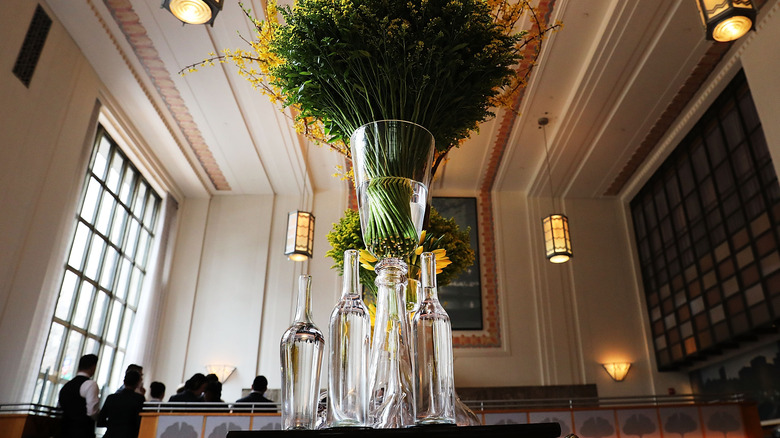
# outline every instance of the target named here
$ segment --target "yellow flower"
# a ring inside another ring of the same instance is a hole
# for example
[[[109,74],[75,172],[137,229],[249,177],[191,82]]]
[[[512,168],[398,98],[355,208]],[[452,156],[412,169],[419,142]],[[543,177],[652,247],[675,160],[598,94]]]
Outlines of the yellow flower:
[[[368,262],[372,263],[377,261],[377,258],[373,256],[370,252],[364,249],[360,249],[360,255],[359,257],[361,262]]]
[[[418,246],[415,251],[415,253],[418,257],[422,253],[424,249],[422,245],[420,246]]]

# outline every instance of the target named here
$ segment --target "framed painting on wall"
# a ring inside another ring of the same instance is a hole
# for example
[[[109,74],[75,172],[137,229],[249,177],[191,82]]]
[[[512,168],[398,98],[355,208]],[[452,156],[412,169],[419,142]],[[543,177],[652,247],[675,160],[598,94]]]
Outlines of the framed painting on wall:
[[[471,247],[475,253],[475,259],[474,264],[463,272],[447,286],[439,287],[439,299],[450,317],[453,330],[483,330],[481,279],[478,236],[477,199],[472,197],[432,197],[432,205],[443,218],[454,218],[461,230],[470,229],[469,238]]]

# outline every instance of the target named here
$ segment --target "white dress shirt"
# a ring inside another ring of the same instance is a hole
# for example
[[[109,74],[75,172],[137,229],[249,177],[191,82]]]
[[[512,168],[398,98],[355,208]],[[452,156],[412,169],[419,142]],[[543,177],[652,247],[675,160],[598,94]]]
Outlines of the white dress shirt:
[[[86,414],[96,420],[99,412],[99,393],[97,383],[89,377],[92,377],[83,372],[78,372],[77,375],[81,375],[90,378],[81,384],[79,389],[79,393],[81,397],[85,398],[86,402]]]

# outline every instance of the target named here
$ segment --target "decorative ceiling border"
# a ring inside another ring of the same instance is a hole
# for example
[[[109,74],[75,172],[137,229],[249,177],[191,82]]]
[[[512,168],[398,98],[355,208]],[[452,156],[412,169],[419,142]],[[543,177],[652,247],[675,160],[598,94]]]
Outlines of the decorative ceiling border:
[[[220,191],[229,191],[231,188],[193,119],[171,77],[129,0],[102,0],[109,11],[154,85],[180,130],[184,135],[188,145],[216,189]],[[90,7],[120,54],[139,85],[181,150],[187,155],[161,110],[152,98],[150,92],[142,82],[93,3],[92,0],[87,0]]]
[[[484,326],[483,330],[475,333],[453,334],[453,346],[460,348],[502,348],[501,325],[498,289],[498,279],[496,267],[496,250],[493,214],[492,191],[497,179],[499,166],[505,154],[514,125],[518,116],[518,110],[525,94],[525,89],[521,89],[510,111],[505,111],[501,119],[497,137],[490,152],[487,169],[478,184],[477,203],[477,210],[480,238],[480,255],[482,278],[483,318]],[[555,6],[556,0],[541,0],[536,8],[542,26],[547,26]],[[537,41],[533,41],[524,48],[524,58],[519,65],[520,72],[533,68],[534,53],[539,49]]]

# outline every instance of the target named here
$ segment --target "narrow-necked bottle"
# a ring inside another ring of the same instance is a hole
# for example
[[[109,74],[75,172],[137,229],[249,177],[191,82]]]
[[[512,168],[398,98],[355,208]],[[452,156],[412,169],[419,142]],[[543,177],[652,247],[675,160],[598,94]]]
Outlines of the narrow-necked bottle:
[[[415,420],[416,424],[455,424],[455,395],[451,327],[450,318],[438,300],[437,291],[435,257],[433,253],[422,253],[422,299],[413,318],[412,330],[414,347],[414,362]]]
[[[367,380],[370,346],[370,314],[360,295],[359,268],[359,252],[355,250],[347,250],[344,254],[344,266],[342,296],[332,312],[329,324],[330,368],[328,384],[328,398],[327,423],[329,427],[361,427],[366,425],[368,412],[368,384]]]
[[[316,420],[321,362],[325,341],[322,333],[313,323],[310,310],[311,304],[311,276],[301,275],[299,279],[298,298],[294,322],[281,338],[282,386],[282,417],[283,429],[314,429]]]

